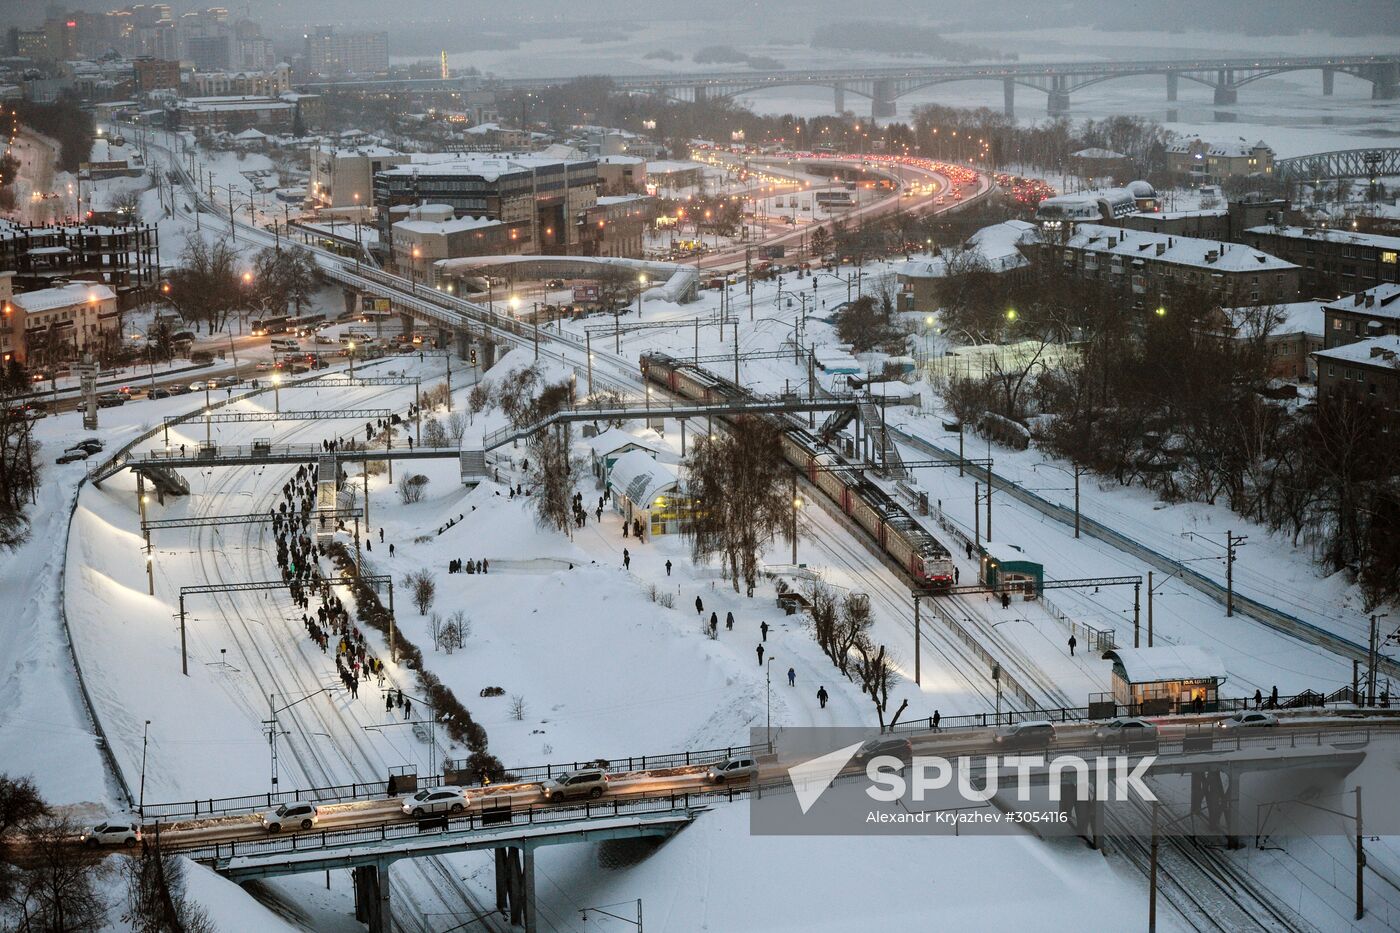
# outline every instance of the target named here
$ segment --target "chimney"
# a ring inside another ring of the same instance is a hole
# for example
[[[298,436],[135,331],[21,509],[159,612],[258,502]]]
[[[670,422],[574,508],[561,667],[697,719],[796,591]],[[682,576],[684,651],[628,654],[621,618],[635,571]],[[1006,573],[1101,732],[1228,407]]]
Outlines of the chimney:
[[[1354,295],[1353,300],[1354,306],[1359,306],[1363,303],[1364,299],[1364,294],[1359,292]]]
[[[1374,306],[1375,302],[1375,294],[1368,293],[1365,297],[1365,306],[1369,308]]]
[[[1156,244],[1156,255],[1161,256],[1166,252],[1167,244],[1160,242]]]

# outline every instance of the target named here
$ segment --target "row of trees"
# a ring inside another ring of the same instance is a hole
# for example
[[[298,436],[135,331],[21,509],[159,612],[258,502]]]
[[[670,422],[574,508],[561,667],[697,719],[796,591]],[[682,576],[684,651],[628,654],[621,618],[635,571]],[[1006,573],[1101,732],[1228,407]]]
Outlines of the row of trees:
[[[874,704],[881,729],[885,729],[890,687],[896,677],[895,662],[882,644],[877,645],[871,635],[873,620],[867,595],[850,591],[841,594],[826,584],[817,582],[808,589],[813,635],[818,644],[842,675],[860,684],[862,691]],[[893,726],[907,706],[907,698],[901,704],[890,719],[888,726]]]
[[[30,779],[0,774],[0,929],[17,933],[87,933],[108,929],[113,906],[102,891],[115,871],[121,871],[126,884],[126,902],[119,915],[124,927],[138,933],[212,933],[214,927],[205,910],[185,897],[184,862],[160,849],[158,836],[147,839],[116,867],[112,861],[84,850],[74,842],[79,828],[45,802]]]
[[[41,445],[32,436],[32,422],[26,417],[19,399],[20,394],[29,391],[30,385],[21,366],[13,358],[0,369],[0,550],[13,549],[26,539],[28,526],[24,511],[34,498],[41,481],[41,471],[37,455]]]
[[[960,420],[992,430],[991,420],[1022,425],[1047,452],[1123,485],[1141,484],[1167,500],[1218,502],[1307,546],[1328,571],[1347,571],[1360,582],[1369,605],[1400,599],[1400,540],[1392,531],[1400,511],[1400,433],[1392,429],[1393,414],[1377,406],[1333,399],[1302,407],[1269,391],[1270,337],[1281,318],[1281,309],[1264,307],[1226,318],[1214,294],[1181,286],[1143,310],[1124,311],[1122,298],[1110,289],[1067,278],[1053,267],[1039,267],[1020,282],[973,272],[950,278],[944,320],[970,338],[1032,341],[1018,352],[997,355],[985,376],[952,380],[944,389],[948,405]],[[1073,339],[1079,351],[1072,355],[1037,352]]]
[[[182,253],[180,265],[170,273],[164,295],[185,321],[197,327],[203,324],[210,333],[223,329],[231,317],[253,311],[285,313],[290,306],[300,313],[310,301],[318,287],[316,266],[308,250],[290,245],[281,249],[263,248],[254,258],[251,271],[242,269],[238,252],[225,240],[206,241],[198,237],[191,237]]]

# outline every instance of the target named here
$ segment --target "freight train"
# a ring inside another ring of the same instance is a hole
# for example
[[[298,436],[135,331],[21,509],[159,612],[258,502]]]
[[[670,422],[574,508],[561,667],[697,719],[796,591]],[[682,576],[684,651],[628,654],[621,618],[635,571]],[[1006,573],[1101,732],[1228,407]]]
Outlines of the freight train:
[[[780,418],[782,452],[786,460],[819,488],[840,510],[859,524],[881,548],[921,585],[936,588],[953,586],[954,578],[953,564],[948,550],[892,498],[855,467],[847,464],[816,436],[789,418]],[[654,383],[687,400],[711,403],[748,399],[751,392],[698,366],[655,352],[642,355],[641,364],[644,381]]]

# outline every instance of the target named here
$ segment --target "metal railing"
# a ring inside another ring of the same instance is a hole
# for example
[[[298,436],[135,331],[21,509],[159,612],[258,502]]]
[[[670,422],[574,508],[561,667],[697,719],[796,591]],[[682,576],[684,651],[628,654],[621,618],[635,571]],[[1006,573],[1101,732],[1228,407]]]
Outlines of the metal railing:
[[[485,810],[445,817],[435,830],[426,831],[417,821],[382,822],[366,828],[295,833],[246,841],[237,841],[212,845],[197,843],[187,846],[165,843],[163,848],[184,853],[194,860],[214,862],[240,857],[249,858],[361,845],[380,842],[434,840],[446,835],[461,835],[488,830],[498,834],[504,827],[554,826],[605,819],[673,813],[688,816],[703,807],[695,802],[708,797],[724,795],[731,798],[747,793],[744,788],[724,788],[709,793],[654,795],[630,800],[620,797],[601,802],[592,801],[576,806],[536,805],[518,806],[504,800],[500,808],[492,808],[488,797]]]

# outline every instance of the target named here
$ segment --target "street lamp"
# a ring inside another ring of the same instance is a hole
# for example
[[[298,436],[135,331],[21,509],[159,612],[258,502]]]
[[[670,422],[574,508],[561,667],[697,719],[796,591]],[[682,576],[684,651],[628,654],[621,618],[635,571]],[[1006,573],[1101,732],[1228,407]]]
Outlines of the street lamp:
[[[275,372],[270,375],[274,390],[275,413],[280,413],[280,385],[282,380],[282,376],[280,372]]]
[[[413,291],[416,293],[418,273],[417,270],[418,260],[421,255],[421,251],[418,246],[414,246],[411,253],[412,259],[411,278]]]
[[[640,321],[642,314],[642,293],[648,282],[647,276],[643,273],[638,276],[639,289],[637,294],[638,316]]]
[[[354,377],[354,353],[356,346],[355,341],[351,340],[347,342],[347,354],[349,361],[349,376],[352,380]]]
[[[145,720],[143,731],[143,747],[139,794],[138,803],[138,815],[143,821],[144,817],[144,789],[147,755],[149,728],[152,720]]]

